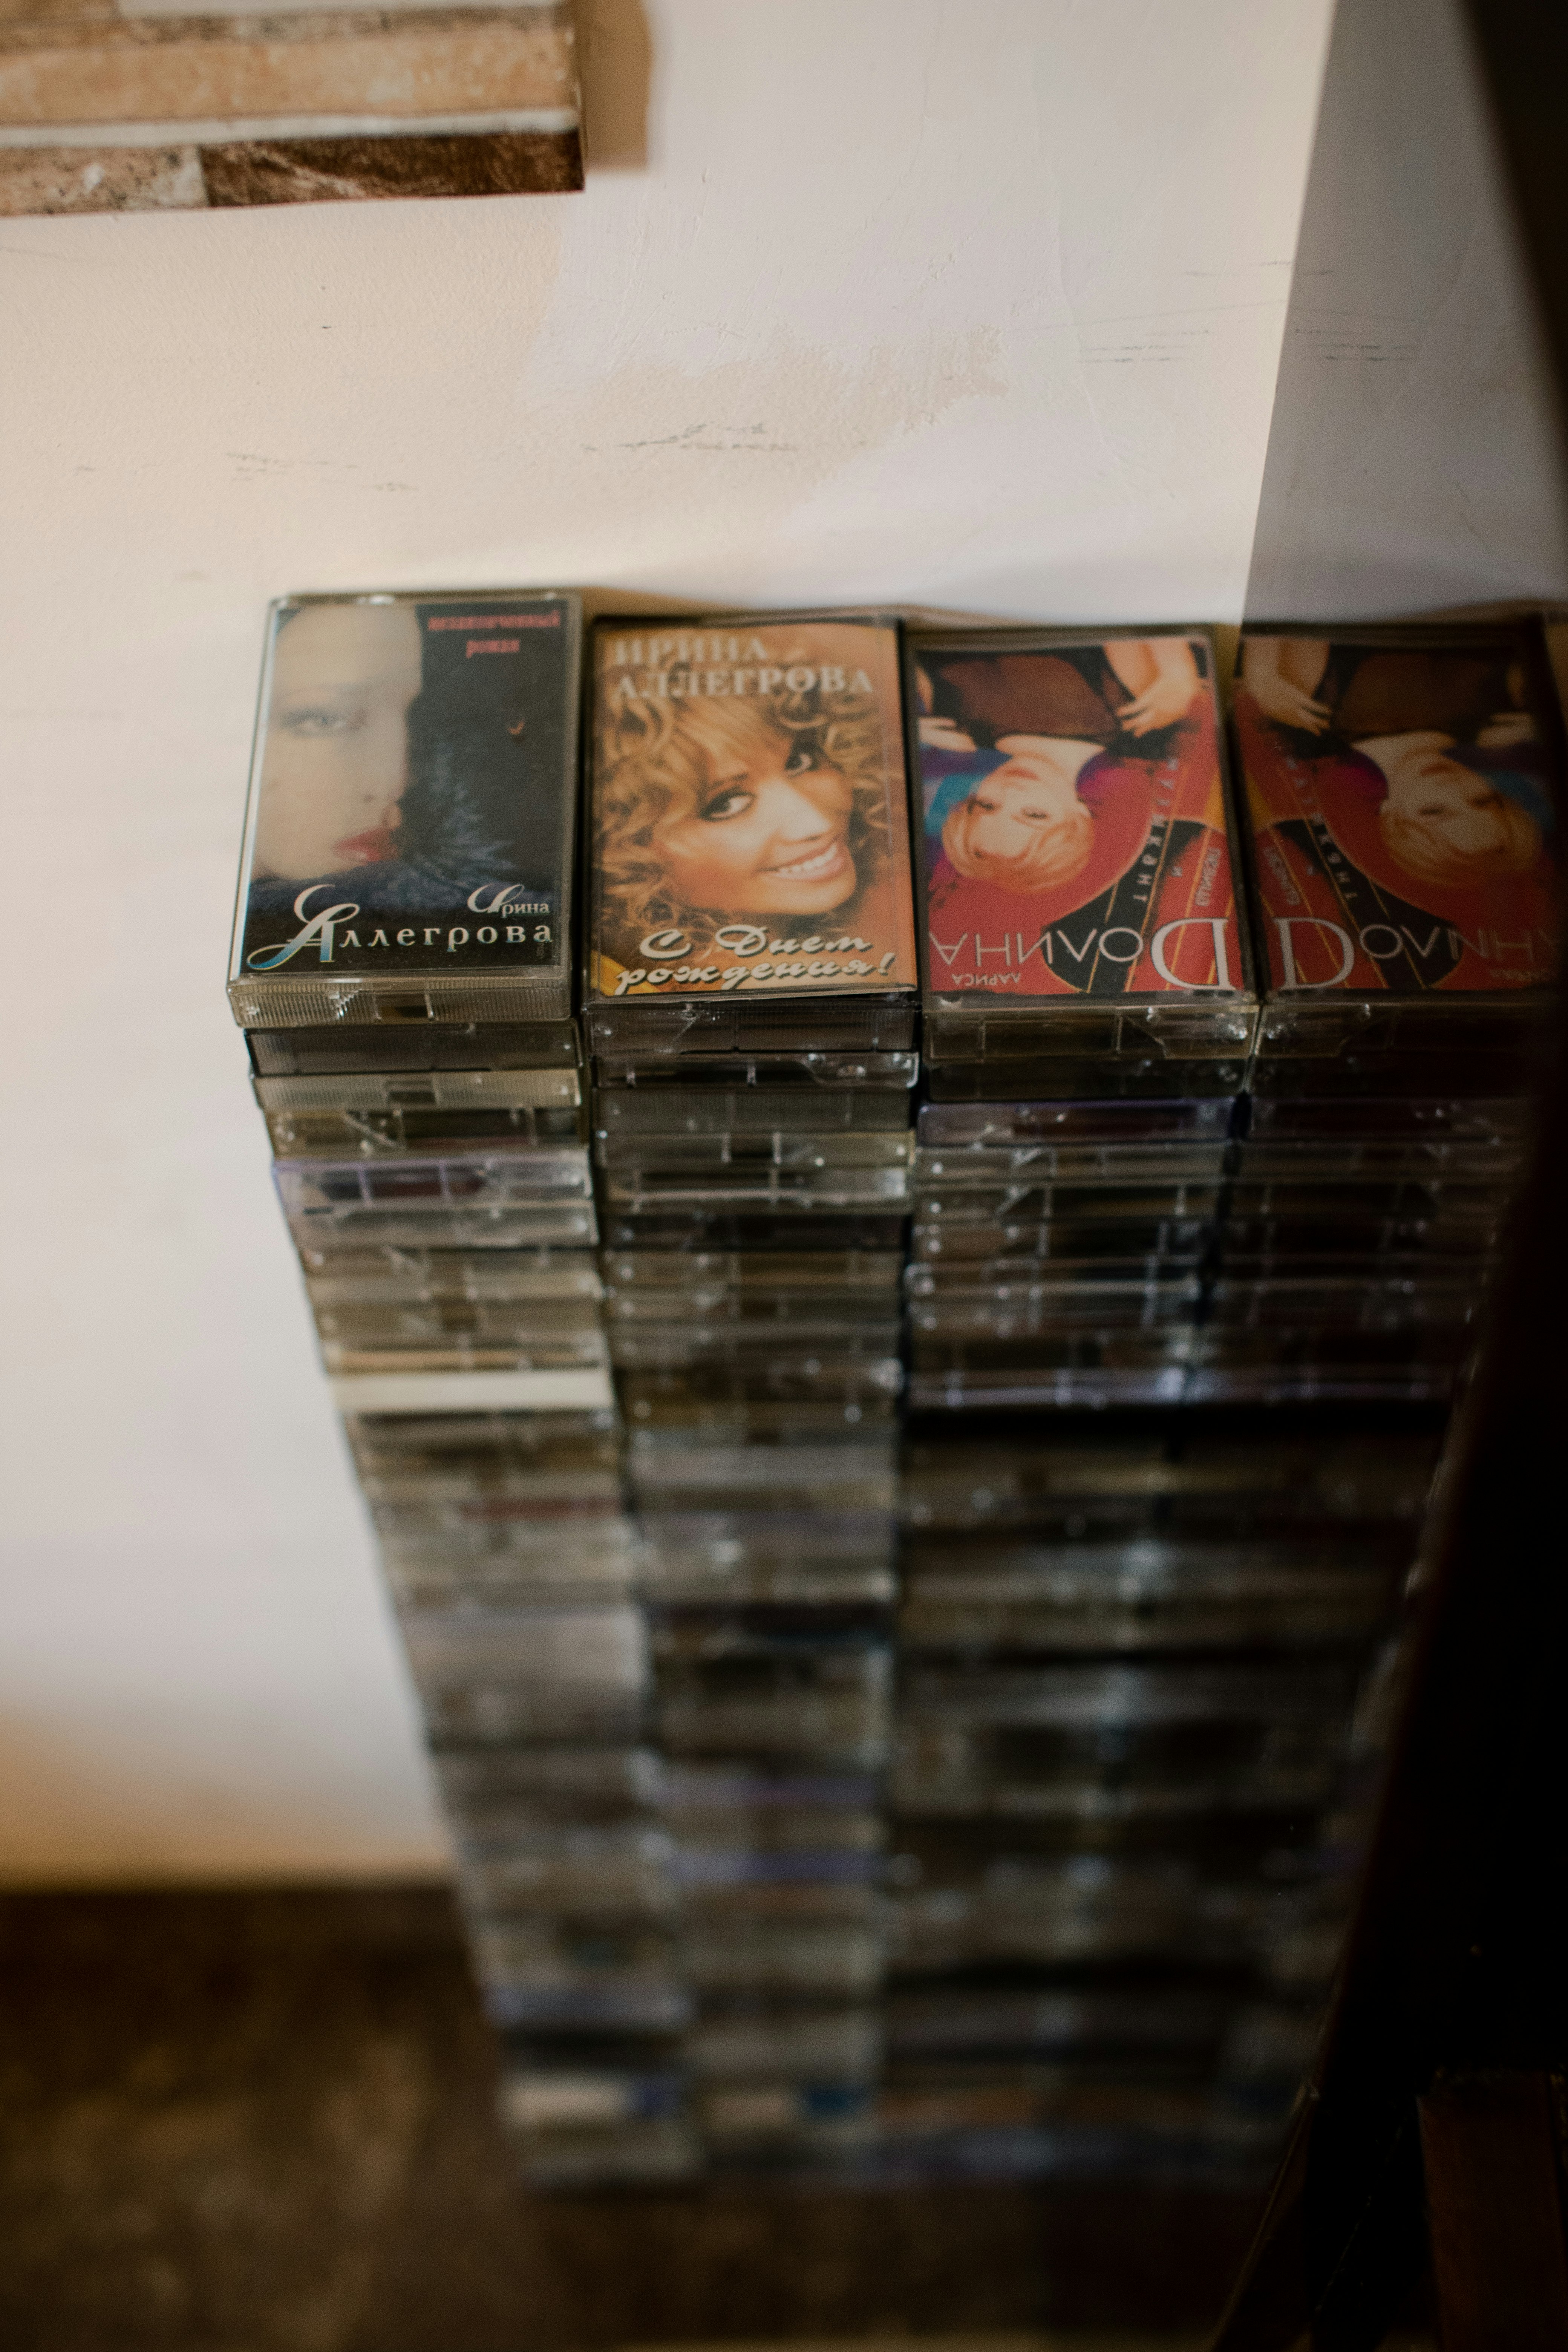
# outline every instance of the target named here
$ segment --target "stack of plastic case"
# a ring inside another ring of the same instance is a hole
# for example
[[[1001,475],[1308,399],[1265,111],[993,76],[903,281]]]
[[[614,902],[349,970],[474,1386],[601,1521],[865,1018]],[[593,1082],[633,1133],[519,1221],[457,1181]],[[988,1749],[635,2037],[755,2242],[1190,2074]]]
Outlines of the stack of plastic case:
[[[601,623],[593,663],[589,966],[584,999],[606,1307],[652,1645],[654,1711],[690,2020],[665,2053],[683,2090],[691,2162],[713,2168],[853,2163],[871,2127],[880,2048],[882,1780],[890,1724],[901,1273],[910,1182],[918,1002],[896,625],[874,615]]]
[[[1500,627],[1336,628],[1315,636],[1259,632],[1245,637],[1234,710],[1267,992],[1221,1257],[1194,1380],[1194,1394],[1210,1399],[1447,1397],[1468,1347],[1522,1149],[1531,1082],[1550,1012],[1555,940],[1551,845],[1561,771],[1559,719],[1540,631],[1523,624]]]
[[[1268,1415],[1222,1423],[1190,1406],[1231,1193],[1257,1008],[1208,643],[1190,632],[919,635],[909,648],[923,791],[925,1083],[909,1288],[910,1394],[894,1816],[889,2051],[881,2145],[888,2167],[993,2168],[1266,2161],[1311,2009],[1293,2001],[1331,1949],[1343,1879],[1325,1831],[1363,1669],[1388,1610],[1432,1465],[1432,1428],[1388,1429],[1352,1459],[1327,1423],[1289,1444]]]
[[[1409,1412],[1369,1431],[1324,1419],[1284,1429],[1277,1416],[1183,1412],[988,1422],[983,1435],[935,1416],[915,1425],[906,1452],[899,1741],[894,1776],[889,2066],[881,2114],[883,2161],[891,2172],[1255,2167],[1268,2159],[1307,2055],[1343,1922],[1349,1859],[1333,1843],[1333,1813],[1358,1685],[1416,1539],[1439,1443],[1437,1416]]]
[[[921,1111],[908,1310],[913,1410],[1178,1402],[1184,1395],[1225,1195],[1228,1144],[1256,1020],[1244,916],[1237,905],[1212,646],[1198,631],[1088,635],[1015,632],[914,635],[909,646],[910,698],[918,714],[923,808],[925,1101]]]
[[[581,626],[570,594],[486,593],[288,599],[273,609],[228,986],[275,1151],[277,1189],[302,1264],[326,1366],[374,1518],[446,1800],[486,2001],[521,2064],[540,2066],[563,2165],[594,2160],[602,2139],[647,2171],[668,2168],[675,2142],[652,2096],[633,2088],[625,2128],[607,2127],[596,2061],[584,2084],[581,2049],[679,2015],[654,1766],[638,1746],[647,1670],[605,1337],[579,1049],[572,1013],[572,910]],[[508,2094],[525,2138],[534,2111]]]

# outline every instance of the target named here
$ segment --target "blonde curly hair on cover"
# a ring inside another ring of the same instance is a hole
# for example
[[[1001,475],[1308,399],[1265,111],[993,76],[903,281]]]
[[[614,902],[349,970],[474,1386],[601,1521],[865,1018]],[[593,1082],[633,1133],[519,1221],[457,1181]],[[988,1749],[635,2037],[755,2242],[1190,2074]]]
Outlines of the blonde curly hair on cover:
[[[981,807],[972,793],[950,812],[943,824],[942,836],[944,852],[956,871],[968,879],[990,882],[1018,894],[1034,894],[1075,877],[1088,862],[1093,847],[1094,825],[1091,812],[1076,798],[1069,811],[1051,817],[1033,830],[1027,847],[1010,856],[999,856],[980,849],[974,837],[990,812]]]
[[[889,845],[883,727],[874,696],[814,688],[750,698],[637,698],[624,703],[605,724],[606,769],[599,797],[598,858],[606,917],[637,936],[668,927],[698,933],[746,910],[692,908],[677,893],[657,844],[664,825],[697,814],[716,776],[731,762],[809,747],[817,761],[842,773],[852,792],[847,845],[858,876],[851,904],[880,873]]]
[[[1391,800],[1384,800],[1378,812],[1380,828],[1385,847],[1396,864],[1415,878],[1433,884],[1456,886],[1488,878],[1523,875],[1534,869],[1543,848],[1541,832],[1534,819],[1516,803],[1500,794],[1495,807],[1499,837],[1489,848],[1468,852],[1454,846],[1438,823],[1399,811]]]

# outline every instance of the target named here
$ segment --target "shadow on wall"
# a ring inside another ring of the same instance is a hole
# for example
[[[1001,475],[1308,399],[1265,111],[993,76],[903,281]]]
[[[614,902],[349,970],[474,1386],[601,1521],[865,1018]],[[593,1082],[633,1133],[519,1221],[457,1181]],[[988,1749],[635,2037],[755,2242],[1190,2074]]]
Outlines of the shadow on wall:
[[[652,61],[651,42],[642,0],[593,0],[583,19],[581,66],[588,168],[595,171],[641,171],[648,168],[647,118]]]

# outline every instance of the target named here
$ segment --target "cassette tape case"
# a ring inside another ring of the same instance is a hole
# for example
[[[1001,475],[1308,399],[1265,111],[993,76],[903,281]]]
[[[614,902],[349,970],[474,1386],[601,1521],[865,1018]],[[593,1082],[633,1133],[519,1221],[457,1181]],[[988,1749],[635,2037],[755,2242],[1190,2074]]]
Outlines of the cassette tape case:
[[[271,610],[227,990],[237,1020],[249,1029],[398,1021],[564,1021],[571,1013],[571,891],[581,625],[575,597],[535,592],[456,596],[378,595],[285,598]]]
[[[589,821],[593,876],[587,1009],[595,1048],[647,1052],[764,1050],[795,1042],[900,1051],[912,1043],[917,975],[896,625],[872,617],[745,619],[716,624],[603,622],[595,632],[594,775]]]
[[[1174,1065],[1163,1088],[1173,1094],[1234,1090],[1255,1020],[1243,911],[1239,909],[1216,715],[1212,647],[1199,631],[1069,636],[1058,633],[921,634],[910,641],[910,691],[920,741],[927,1055],[938,1065],[1026,1059],[1063,1064],[1062,1084],[1042,1077],[1041,1093],[1118,1093],[1113,1066],[1127,1055]],[[1197,1065],[1215,1064],[1215,1083],[1197,1084]],[[1092,1085],[1068,1068],[1099,1066]]]

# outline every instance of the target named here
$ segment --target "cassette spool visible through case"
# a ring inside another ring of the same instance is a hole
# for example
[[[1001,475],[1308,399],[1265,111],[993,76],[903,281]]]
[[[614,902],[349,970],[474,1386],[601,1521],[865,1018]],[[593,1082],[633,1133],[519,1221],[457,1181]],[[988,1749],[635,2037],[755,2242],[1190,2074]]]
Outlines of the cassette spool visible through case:
[[[269,618],[229,971],[229,1003],[240,1026],[274,1031],[334,1024],[566,1022],[572,1013],[571,899],[580,633],[579,600],[568,593],[519,591],[474,594],[312,596],[279,599]]]

